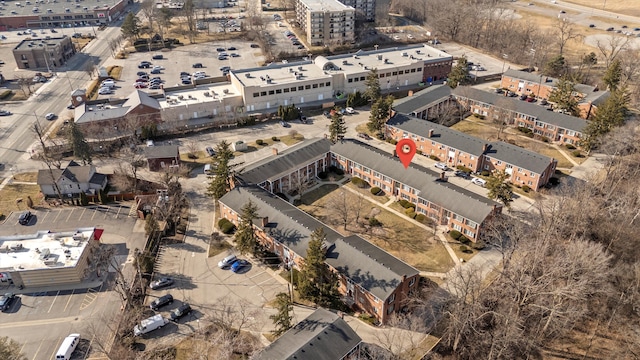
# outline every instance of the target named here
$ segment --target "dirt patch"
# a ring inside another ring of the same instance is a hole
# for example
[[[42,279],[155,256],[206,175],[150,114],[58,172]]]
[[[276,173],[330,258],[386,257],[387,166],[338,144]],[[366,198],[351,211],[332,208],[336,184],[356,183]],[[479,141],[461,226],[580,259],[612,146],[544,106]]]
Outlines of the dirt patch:
[[[9,184],[0,191],[0,215],[8,216],[13,211],[18,211],[25,210],[27,207],[26,202],[29,195],[37,207],[42,203],[43,198],[38,185],[16,184]],[[20,198],[21,202],[17,202]]]

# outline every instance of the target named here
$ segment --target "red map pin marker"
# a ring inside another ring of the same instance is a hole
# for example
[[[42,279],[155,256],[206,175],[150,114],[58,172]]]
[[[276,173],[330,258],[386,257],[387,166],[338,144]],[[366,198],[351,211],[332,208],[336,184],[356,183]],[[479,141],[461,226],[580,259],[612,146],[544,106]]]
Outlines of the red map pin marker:
[[[402,139],[397,143],[396,147],[396,151],[397,155],[400,159],[400,160],[406,169],[409,165],[416,152],[416,144],[410,139]]]

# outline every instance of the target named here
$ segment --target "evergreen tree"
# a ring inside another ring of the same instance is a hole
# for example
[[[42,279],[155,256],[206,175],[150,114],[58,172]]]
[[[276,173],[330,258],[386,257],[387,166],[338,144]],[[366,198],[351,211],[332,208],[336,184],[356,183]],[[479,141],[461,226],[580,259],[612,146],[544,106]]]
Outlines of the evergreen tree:
[[[371,103],[375,101],[381,97],[381,90],[379,81],[378,76],[377,68],[373,68],[368,74],[365,81],[366,89],[364,93],[364,97],[368,99]]]
[[[338,111],[336,110],[332,116],[330,125],[329,126],[330,135],[330,139],[334,144],[339,140],[343,139],[347,129],[345,123],[343,115]]]
[[[608,90],[612,91],[612,92],[617,90],[621,80],[622,72],[621,64],[620,60],[616,59],[611,63],[606,72],[603,78],[604,83],[607,85]]]
[[[7,360],[26,360],[27,358],[21,351],[23,344],[17,342],[5,336],[6,337],[0,337],[0,359]]]
[[[293,327],[292,321],[293,317],[291,315],[293,308],[289,295],[285,293],[280,293],[276,295],[276,305],[277,313],[270,316],[270,318],[275,326],[275,328],[272,332],[274,336],[279,336],[288,330]]]
[[[547,76],[558,77],[565,75],[568,68],[568,64],[566,62],[565,58],[561,55],[557,55],[548,61],[545,65],[543,69],[543,74]]]
[[[461,56],[458,60],[456,64],[452,69],[448,76],[447,83],[454,90],[457,86],[466,84],[469,74],[469,69],[468,62],[465,56]]]
[[[505,181],[509,179],[510,175],[503,171],[495,171],[492,175],[487,181],[486,186],[489,191],[487,196],[492,199],[496,199],[504,204],[508,209],[510,206],[510,204],[513,200],[513,193],[512,188],[510,184]]]
[[[253,220],[258,218],[258,209],[256,205],[250,201],[243,206],[239,219],[238,227],[235,234],[236,247],[241,254],[249,253],[254,254],[258,246],[257,239],[253,225]]]
[[[325,262],[326,258],[325,251],[323,248],[323,242],[326,237],[323,228],[318,228],[311,234],[305,259],[301,267],[298,290],[303,298],[310,300],[322,306],[330,306],[336,302],[338,298],[337,288],[338,284],[337,276],[331,271]]]
[[[385,98],[380,98],[373,103],[371,107],[369,121],[367,125],[370,131],[381,132],[384,130],[384,126],[387,120],[390,116],[390,112],[393,104],[394,97],[390,95]]]
[[[92,150],[79,127],[76,125],[74,121],[70,121],[68,130],[67,135],[67,141],[71,144],[73,151],[74,156],[81,159],[84,165],[91,164],[92,162]]]
[[[230,178],[232,166],[229,165],[229,160],[233,158],[233,152],[231,151],[230,144],[223,140],[223,141],[218,144],[216,148],[216,154],[214,158],[214,163],[212,167],[214,167],[214,175],[208,187],[206,194],[212,197],[216,200],[220,199],[230,188]]]
[[[575,91],[575,86],[573,82],[569,81],[566,77],[562,77],[554,89],[550,94],[549,101],[554,102],[558,108],[563,110],[574,116],[579,116],[580,112],[578,106],[578,101],[574,95]]]
[[[135,16],[133,12],[129,12],[125,18],[121,26],[121,32],[125,38],[136,38],[140,35],[141,29],[139,19]]]
[[[623,125],[628,114],[628,105],[629,99],[625,88],[614,90],[604,103],[599,106],[583,131],[583,137],[580,144],[588,151],[597,147],[602,136],[608,133],[615,127]]]

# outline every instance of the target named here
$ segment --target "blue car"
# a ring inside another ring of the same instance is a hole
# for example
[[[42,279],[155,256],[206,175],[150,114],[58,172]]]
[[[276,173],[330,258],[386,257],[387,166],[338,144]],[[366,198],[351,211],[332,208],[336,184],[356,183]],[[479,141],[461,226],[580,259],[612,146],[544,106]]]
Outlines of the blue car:
[[[235,273],[237,273],[245,267],[249,265],[250,264],[247,260],[241,259],[237,259],[231,266],[231,271]]]

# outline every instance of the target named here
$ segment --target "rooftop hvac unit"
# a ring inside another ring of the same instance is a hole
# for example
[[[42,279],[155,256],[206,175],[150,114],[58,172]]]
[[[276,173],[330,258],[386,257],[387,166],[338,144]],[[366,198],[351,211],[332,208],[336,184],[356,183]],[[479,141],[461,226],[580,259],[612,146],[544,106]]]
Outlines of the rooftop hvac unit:
[[[417,49],[416,52],[416,54],[421,54],[421,50],[419,49]]]
[[[344,65],[348,65],[348,61],[347,60],[343,60],[342,63]]]
[[[210,97],[211,96],[209,92],[205,92],[202,94],[206,97]]]
[[[408,55],[408,53],[407,52],[403,52],[402,55],[403,57],[407,57]]]
[[[385,58],[384,61],[385,64],[388,64],[389,62],[389,60]]]
[[[377,55],[378,60],[382,60],[383,58],[383,56],[379,54],[380,55]]]
[[[250,73],[246,73],[245,76],[247,78],[251,78],[251,74]]]
[[[223,93],[226,94],[230,93],[229,92],[229,89],[223,89]]]
[[[268,78],[267,77],[266,82],[267,84],[271,84],[272,83],[272,79]]]
[[[359,59],[360,58],[356,55],[353,55],[354,60],[355,59]]]
[[[298,70],[301,71],[303,71],[303,67],[302,66],[298,66]]]

